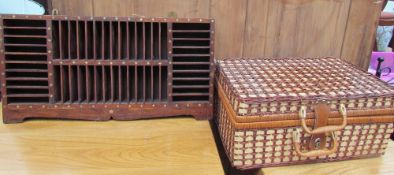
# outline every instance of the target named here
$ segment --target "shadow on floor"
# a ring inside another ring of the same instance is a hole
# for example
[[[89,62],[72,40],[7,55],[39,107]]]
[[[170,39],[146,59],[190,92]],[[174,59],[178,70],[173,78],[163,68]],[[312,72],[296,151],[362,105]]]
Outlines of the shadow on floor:
[[[223,169],[226,175],[263,175],[262,171],[259,170],[261,169],[245,170],[239,170],[232,167],[228,159],[221,141],[218,130],[217,126],[213,120],[210,121],[210,126],[214,137],[217,149],[219,154]]]

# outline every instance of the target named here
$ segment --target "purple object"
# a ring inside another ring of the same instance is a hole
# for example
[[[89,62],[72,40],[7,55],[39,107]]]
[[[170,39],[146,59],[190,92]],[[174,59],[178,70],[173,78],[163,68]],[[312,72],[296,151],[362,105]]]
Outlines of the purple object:
[[[380,79],[382,79],[384,81],[388,82],[392,85],[394,85],[394,52],[372,52],[372,54],[369,66],[368,71],[369,72],[375,75],[376,73],[376,71],[378,64],[377,58],[382,57],[384,58],[384,60],[381,65],[382,73]]]

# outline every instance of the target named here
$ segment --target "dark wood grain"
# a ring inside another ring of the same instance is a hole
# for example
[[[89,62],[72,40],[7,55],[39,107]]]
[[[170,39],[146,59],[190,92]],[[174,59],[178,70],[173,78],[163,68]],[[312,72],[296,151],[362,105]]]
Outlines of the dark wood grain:
[[[32,38],[24,37],[25,33],[18,31],[28,29],[13,29],[16,33],[11,36],[5,35],[0,35],[4,38],[21,38],[26,45],[12,45],[14,40],[7,40],[6,44],[12,44],[3,53],[3,64],[11,67],[2,70],[8,74],[1,81],[8,85],[2,90],[5,99],[4,104],[5,123],[19,122],[27,118],[59,118],[93,120],[107,120],[112,118],[118,120],[129,120],[143,118],[150,118],[180,115],[192,115],[198,119],[212,119],[213,102],[211,85],[213,76],[213,46],[212,37],[213,23],[210,19],[160,18],[99,17],[47,16],[38,16],[6,15],[1,17],[1,22],[6,19],[14,23],[6,23],[6,27],[18,26],[21,19],[33,20],[23,25],[39,26],[42,19],[44,28],[51,32],[39,33]],[[47,44],[31,45],[42,38],[47,39]],[[172,32],[174,25],[178,28],[176,34]],[[109,115],[99,116],[105,113],[107,106]],[[25,56],[32,57],[32,60],[24,59]],[[173,45],[180,46],[173,50]],[[82,109],[87,112],[82,114]],[[172,41],[179,38],[182,40]],[[12,47],[21,47],[16,49]],[[40,112],[31,112],[35,110]]]

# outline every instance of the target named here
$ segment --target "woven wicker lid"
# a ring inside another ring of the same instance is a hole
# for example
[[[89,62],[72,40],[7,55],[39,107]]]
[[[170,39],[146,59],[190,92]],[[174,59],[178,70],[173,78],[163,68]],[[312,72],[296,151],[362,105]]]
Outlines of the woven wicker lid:
[[[393,108],[394,88],[369,73],[361,71],[350,64],[338,58],[327,57],[325,58],[247,58],[218,60],[218,81],[224,88],[226,94],[234,104],[234,108],[240,108],[245,107],[246,111],[241,112],[237,109],[239,115],[268,114],[295,112],[297,110],[290,110],[291,105],[283,105],[283,110],[281,104],[298,102],[300,104],[312,101],[321,100],[326,100],[340,103],[342,102],[347,104],[349,109],[372,108]],[[265,109],[259,106],[254,109],[250,106],[263,104],[269,105]],[[276,105],[275,110],[272,110],[272,104]],[[336,107],[332,107],[334,111]]]

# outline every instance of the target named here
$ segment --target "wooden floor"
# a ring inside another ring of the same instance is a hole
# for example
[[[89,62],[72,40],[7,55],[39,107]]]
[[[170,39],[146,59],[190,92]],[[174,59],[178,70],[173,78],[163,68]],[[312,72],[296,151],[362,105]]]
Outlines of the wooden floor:
[[[114,174],[205,174],[220,175],[226,172],[233,174],[239,174],[240,172],[233,170],[226,165],[222,166],[210,125],[207,121],[197,121],[192,118],[168,118],[164,119],[129,121],[90,122],[82,121],[60,120],[31,120],[18,124],[0,124],[0,174]],[[394,143],[390,141],[387,153],[383,157],[377,158],[329,163],[313,164],[282,167],[268,168],[255,172],[245,172],[241,174],[258,174],[271,175],[294,174],[299,175],[312,174],[316,175],[325,174],[367,175],[374,174],[394,174]]]

